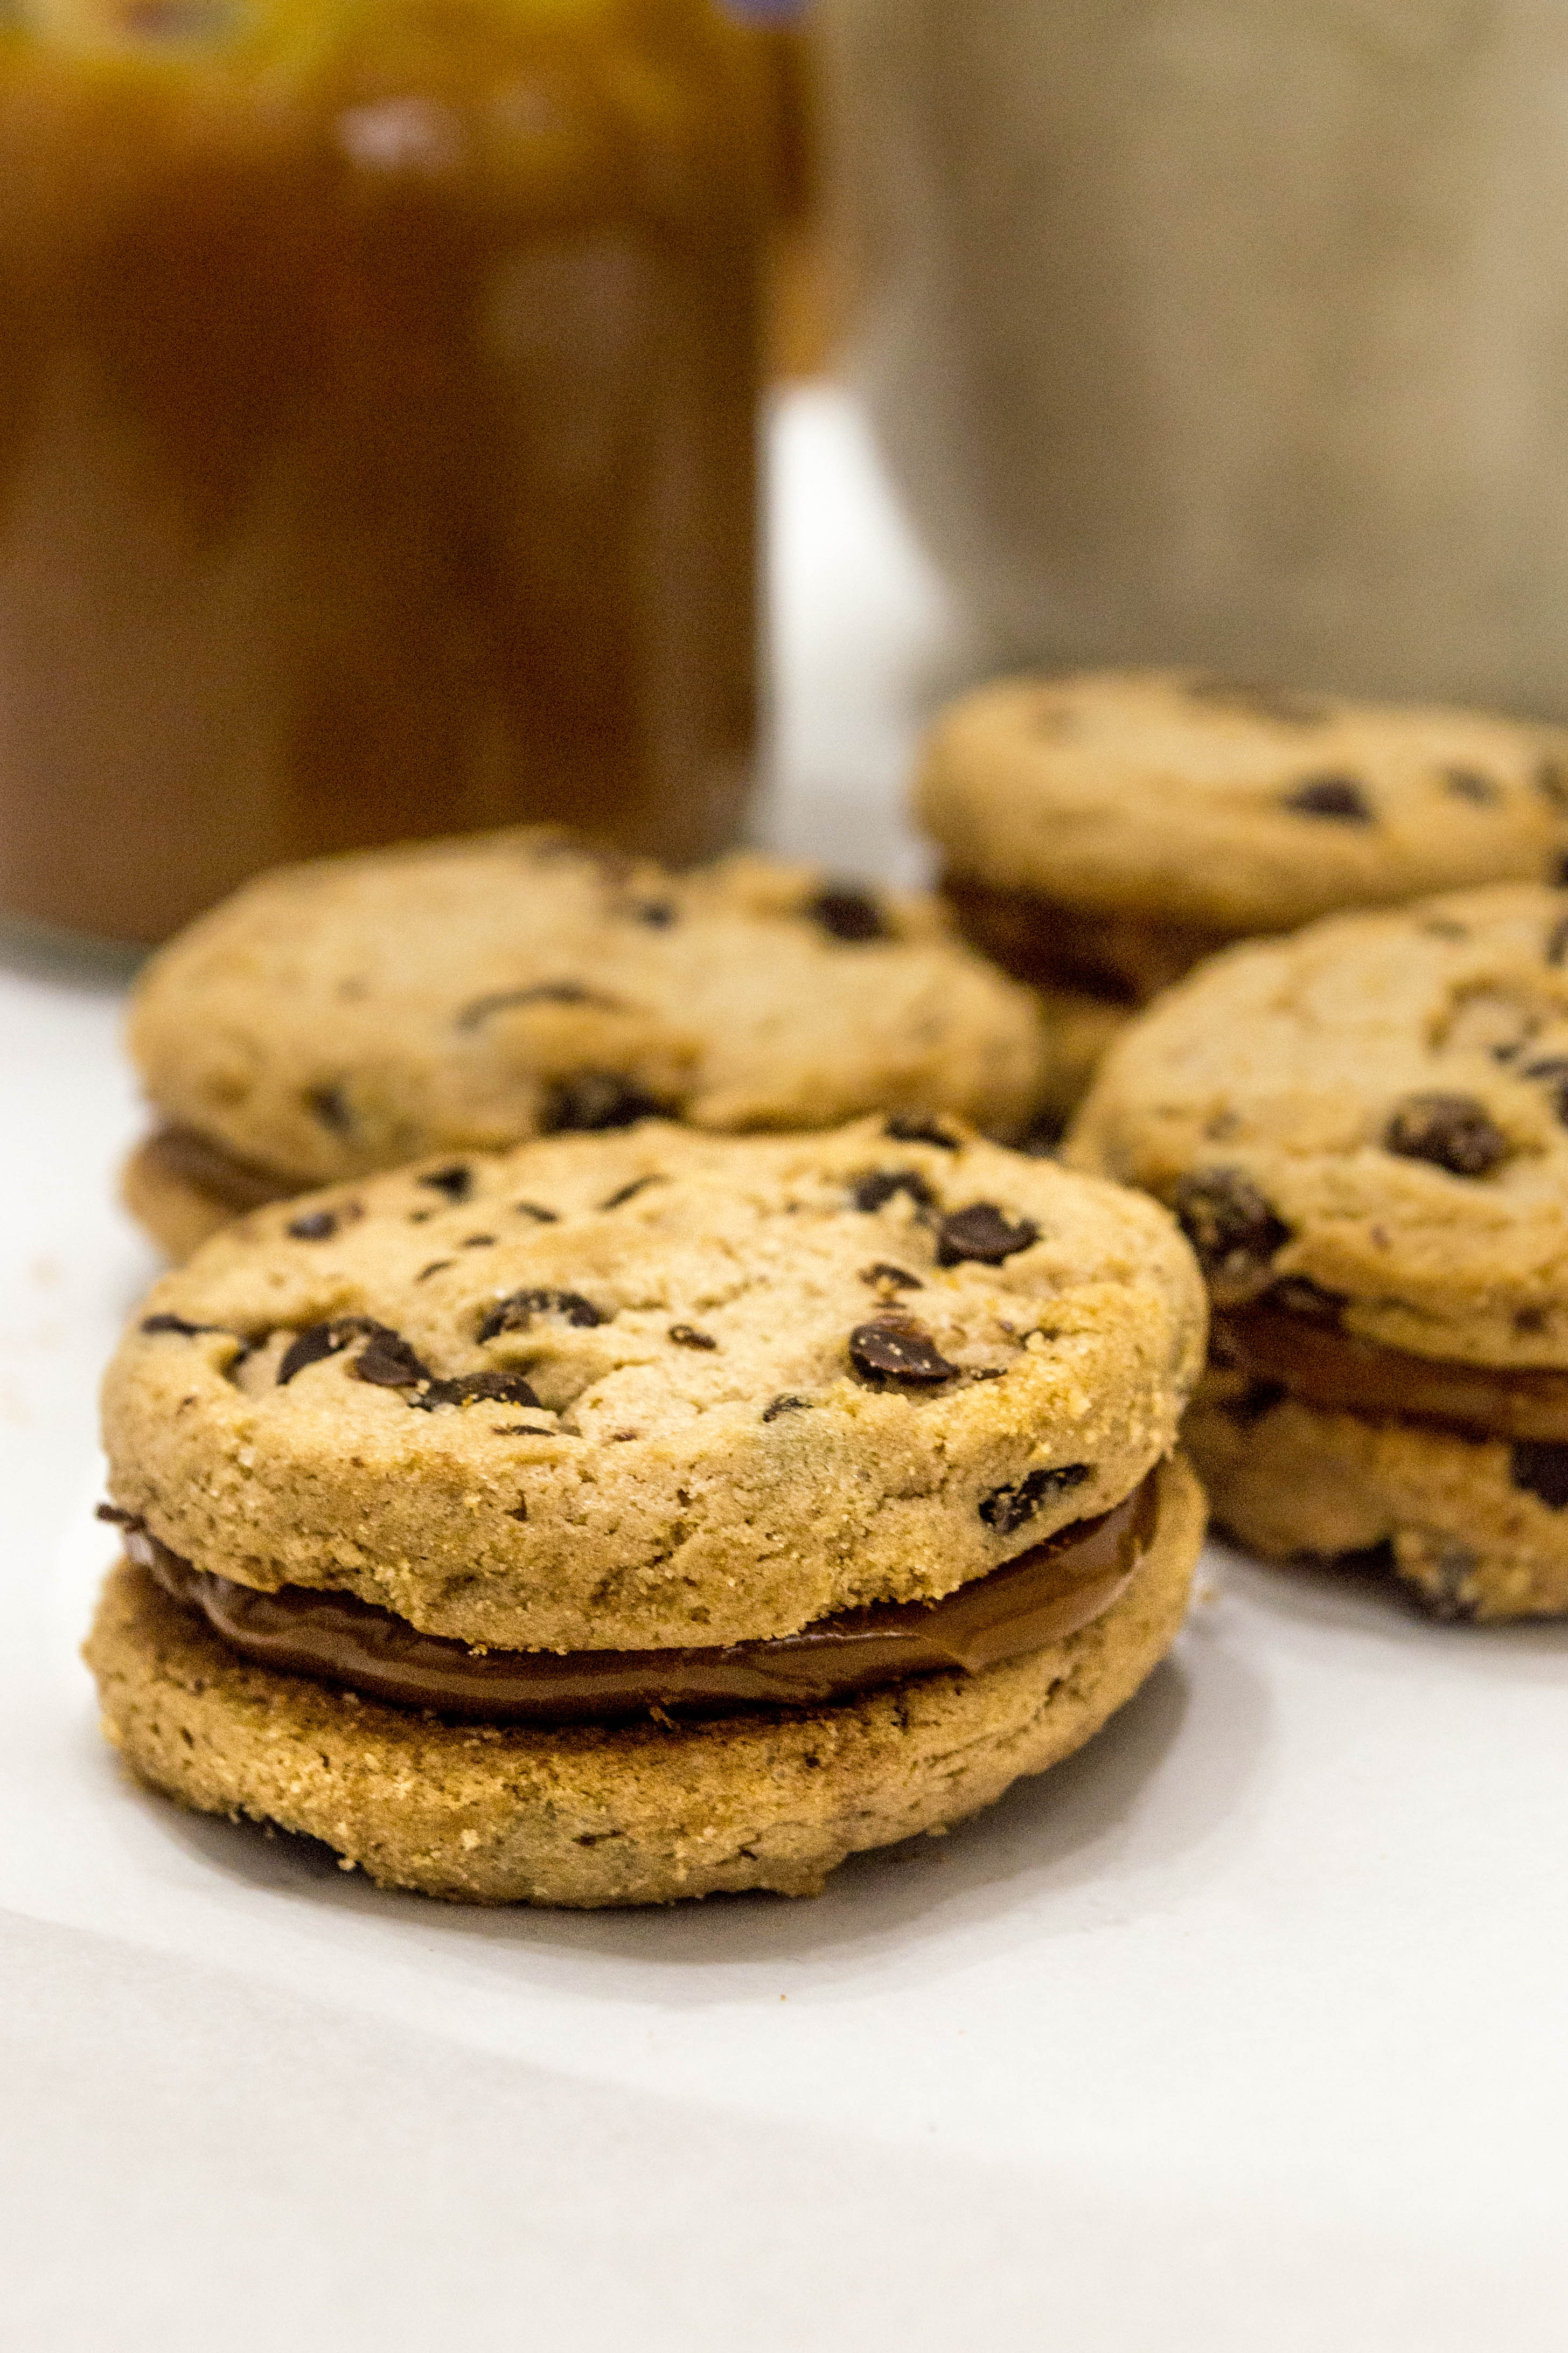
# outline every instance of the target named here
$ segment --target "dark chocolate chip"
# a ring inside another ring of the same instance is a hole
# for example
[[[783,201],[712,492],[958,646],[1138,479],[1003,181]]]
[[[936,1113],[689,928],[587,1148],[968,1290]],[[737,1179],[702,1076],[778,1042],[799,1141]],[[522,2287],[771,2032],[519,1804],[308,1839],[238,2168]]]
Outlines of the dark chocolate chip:
[[[499,1301],[486,1314],[477,1335],[481,1343],[508,1331],[527,1330],[536,1314],[556,1314],[575,1328],[594,1328],[610,1320],[586,1298],[574,1292],[548,1287],[521,1291]]]
[[[977,1509],[982,1521],[1001,1535],[1010,1535],[1036,1514],[1048,1497],[1074,1489],[1090,1477],[1089,1466],[1081,1462],[1036,1470],[1016,1483],[996,1487],[982,1499]]]
[[[521,1374],[489,1371],[426,1380],[409,1402],[421,1410],[432,1410],[446,1403],[459,1407],[477,1402],[500,1403],[515,1407],[538,1409],[541,1401],[528,1381]]]
[[[1568,1445],[1558,1441],[1518,1440],[1510,1449],[1510,1477],[1516,1488],[1533,1494],[1553,1511],[1568,1509]]]
[[[1552,1310],[1547,1306],[1533,1305],[1517,1308],[1512,1320],[1515,1330],[1522,1335],[1532,1336],[1541,1335],[1547,1330],[1552,1319]]]
[[[127,1528],[139,1528],[144,1525],[139,1515],[129,1513],[108,1503],[100,1503],[95,1507],[95,1518],[101,1522]]]
[[[465,1238],[460,1246],[465,1249],[493,1246],[497,1237],[485,1233],[478,1233]]]
[[[506,1515],[521,1523],[526,1523],[528,1516],[526,1500],[521,1500],[517,1506],[510,1508]]]
[[[1542,762],[1536,770],[1535,782],[1538,790],[1552,807],[1560,811],[1568,811],[1568,766],[1556,759],[1549,757]]]
[[[286,1230],[290,1237],[307,1240],[316,1240],[331,1238],[338,1229],[339,1219],[336,1212],[328,1209],[302,1214],[289,1222]]]
[[[287,1386],[300,1371],[348,1347],[354,1339],[384,1329],[367,1317],[349,1316],[313,1324],[300,1332],[285,1352],[277,1368],[277,1386]]]
[[[1249,1428],[1282,1401],[1288,1394],[1282,1384],[1264,1379],[1252,1379],[1242,1393],[1226,1401],[1224,1410],[1233,1421],[1245,1428]]]
[[[422,1282],[439,1271],[444,1271],[457,1262],[450,1259],[442,1259],[428,1263],[419,1271],[415,1278],[416,1282]]]
[[[1568,1057],[1548,1057],[1527,1065],[1521,1073],[1523,1078],[1546,1084],[1554,1114],[1562,1124],[1568,1126]]]
[[[312,1115],[326,1128],[336,1134],[346,1134],[352,1132],[353,1122],[352,1110],[343,1089],[336,1084],[318,1087],[307,1091],[304,1100]]]
[[[831,937],[841,942],[859,944],[889,938],[891,934],[877,900],[862,890],[848,884],[828,884],[803,910]]]
[[[694,1349],[714,1352],[720,1344],[711,1336],[688,1323],[679,1323],[668,1327],[668,1336],[672,1342]]]
[[[1543,949],[1544,961],[1551,966],[1561,966],[1568,956],[1568,915],[1556,920],[1548,932]]]
[[[541,1223],[559,1222],[559,1213],[541,1205],[529,1201],[521,1201],[512,1205],[514,1213],[524,1215]]]
[[[1445,771],[1443,780],[1447,792],[1478,806],[1496,806],[1502,797],[1500,787],[1493,778],[1479,771],[1459,767],[1450,767]]]
[[[144,1319],[138,1327],[143,1335],[171,1334],[188,1336],[224,1331],[226,1327],[192,1323],[177,1315],[170,1314],[159,1314]]]
[[[787,1412],[810,1409],[811,1399],[797,1395],[782,1394],[775,1397],[764,1409],[761,1418],[763,1423],[771,1423]]]
[[[1459,1177],[1475,1178],[1489,1174],[1509,1157],[1510,1145],[1480,1103],[1469,1096],[1434,1092],[1411,1095],[1394,1110],[1383,1136],[1384,1148],[1394,1155],[1426,1162]]]
[[[422,1186],[440,1193],[452,1204],[459,1204],[469,1198],[473,1187],[473,1172],[467,1164],[454,1163],[437,1170],[420,1175],[416,1181]]]
[[[601,1211],[607,1212],[622,1206],[650,1187],[668,1181],[660,1176],[651,1173],[635,1179],[623,1186],[599,1205]]]
[[[879,1261],[861,1271],[860,1280],[870,1285],[886,1284],[900,1290],[919,1290],[924,1287],[920,1278],[912,1273],[890,1262]]]
[[[572,1007],[591,1006],[606,1009],[619,1009],[621,1000],[573,981],[555,981],[486,995],[465,1006],[458,1014],[455,1027],[468,1032],[500,1012],[518,1009],[536,1003]]]
[[[1324,776],[1303,780],[1283,797],[1282,806],[1294,814],[1358,824],[1374,823],[1374,812],[1363,785],[1352,777]]]
[[[583,1069],[556,1082],[548,1092],[542,1124],[546,1132],[600,1132],[628,1127],[642,1120],[663,1115],[668,1107],[624,1073]]]
[[[1330,714],[1325,706],[1292,691],[1266,684],[1257,684],[1217,678],[1200,678],[1188,681],[1185,691],[1190,700],[1224,706],[1283,725],[1309,727],[1323,724]]]
[[[667,900],[634,901],[628,911],[637,921],[651,928],[661,929],[673,927],[678,920],[678,912],[674,903]]]
[[[358,1379],[373,1385],[395,1388],[407,1388],[432,1381],[432,1376],[409,1343],[391,1328],[378,1325],[373,1327],[366,1345],[352,1368]]]
[[[889,1117],[884,1132],[889,1139],[909,1143],[923,1143],[950,1152],[962,1149],[962,1140],[934,1119],[913,1113],[901,1113]]]
[[[1031,1246],[1038,1238],[1038,1228],[1026,1218],[1013,1225],[995,1204],[981,1201],[944,1216],[938,1229],[937,1253],[940,1264],[947,1267],[967,1261],[994,1266]]]
[[[1196,1170],[1182,1179],[1175,1189],[1171,1205],[1206,1275],[1218,1287],[1232,1294],[1262,1284],[1276,1254],[1290,1237],[1290,1231],[1244,1171],[1231,1166]]]
[[[935,1386],[956,1377],[960,1369],[942,1356],[933,1337],[910,1317],[888,1315],[857,1325],[848,1338],[849,1357],[862,1376],[874,1382],[890,1381],[911,1386]]]
[[[916,1169],[873,1170],[857,1179],[851,1188],[855,1208],[865,1213],[873,1213],[896,1195],[901,1193],[919,1209],[929,1209],[934,1206],[935,1197],[926,1179]]]

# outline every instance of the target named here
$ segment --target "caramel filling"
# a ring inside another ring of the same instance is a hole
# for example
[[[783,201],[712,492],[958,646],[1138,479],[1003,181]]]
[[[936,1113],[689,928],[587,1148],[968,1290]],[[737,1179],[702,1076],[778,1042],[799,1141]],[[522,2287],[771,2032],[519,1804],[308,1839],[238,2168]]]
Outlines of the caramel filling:
[[[1104,1614],[1126,1589],[1154,1535],[1158,1475],[1152,1472],[1126,1500],[1103,1515],[1070,1525],[1004,1567],[933,1603],[873,1605],[818,1621],[787,1637],[715,1648],[553,1652],[483,1650],[421,1631],[387,1610],[342,1593],[288,1587],[269,1594],[195,1568],[134,1524],[126,1530],[126,1552],[179,1602],[201,1613],[227,1646],[258,1664],[342,1686],[367,1697],[461,1720],[534,1725],[614,1724],[650,1713],[702,1717],[759,1708],[814,1706],[939,1672],[978,1672],[1079,1631]]]
[[[1247,1306],[1217,1312],[1214,1319],[1213,1349],[1215,1360],[1262,1381],[1275,1383],[1306,1404],[1378,1418],[1421,1420],[1468,1435],[1568,1442],[1568,1370],[1551,1368],[1504,1369],[1423,1357],[1349,1335],[1333,1324],[1266,1300]]]
[[[942,890],[965,938],[1016,977],[1035,986],[1079,989],[1125,1004],[1142,1005],[1235,936],[1233,933],[1165,920],[1074,907],[1029,892],[1005,890],[949,871],[942,876]]]
[[[206,1196],[219,1207],[237,1216],[318,1187],[323,1179],[293,1177],[247,1161],[190,1128],[170,1124],[159,1129],[142,1145],[142,1157],[174,1180]]]

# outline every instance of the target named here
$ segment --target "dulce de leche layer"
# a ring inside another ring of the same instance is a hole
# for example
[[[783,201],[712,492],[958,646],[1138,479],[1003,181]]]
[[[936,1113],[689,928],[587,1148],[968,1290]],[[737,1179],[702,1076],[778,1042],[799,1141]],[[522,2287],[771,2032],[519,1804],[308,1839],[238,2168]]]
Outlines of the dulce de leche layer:
[[[1334,1324],[1268,1301],[1215,1314],[1212,1342],[1215,1359],[1258,1379],[1278,1384],[1304,1403],[1381,1418],[1423,1420],[1461,1432],[1509,1439],[1568,1442],[1568,1369],[1492,1367],[1418,1356],[1348,1334]]]
[[[137,1525],[126,1529],[125,1551],[183,1605],[199,1610],[227,1646],[260,1665],[338,1684],[361,1695],[467,1721],[542,1725],[614,1724],[655,1712],[698,1717],[755,1708],[813,1706],[939,1671],[975,1673],[1076,1632],[1103,1615],[1126,1589],[1155,1533],[1158,1473],[1151,1473],[1124,1502],[1102,1515],[1068,1526],[1005,1566],[933,1603],[876,1605],[818,1621],[788,1637],[721,1647],[574,1652],[474,1651],[459,1641],[426,1634],[390,1612],[345,1594],[287,1587],[269,1594],[196,1568]]]

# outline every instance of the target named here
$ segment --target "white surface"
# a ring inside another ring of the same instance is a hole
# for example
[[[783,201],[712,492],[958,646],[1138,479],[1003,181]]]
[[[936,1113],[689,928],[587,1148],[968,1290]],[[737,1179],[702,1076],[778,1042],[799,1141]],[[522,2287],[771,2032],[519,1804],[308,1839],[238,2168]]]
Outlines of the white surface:
[[[950,1838],[847,1866],[816,1904],[751,1897],[648,1915],[474,1915],[382,1894],[284,1841],[184,1817],[128,1786],[100,1745],[76,1645],[107,1543],[93,1524],[92,1383],[151,1261],[110,1204],[110,1171],[138,1117],[115,1048],[115,989],[15,952],[0,976],[0,1470],[8,1504],[0,1678],[0,2242],[4,2342],[32,2348],[398,2348],[441,2344],[763,2348],[1364,2348],[1373,2353],[1561,2346],[1568,2316],[1562,2211],[1568,2120],[1567,1632],[1436,1630],[1332,1579],[1285,1579],[1221,1557],[1173,1662],[1086,1754]],[[942,653],[941,605],[875,495],[852,415],[810,393],[782,418],[782,750],[772,837],[846,863],[917,866],[892,813],[914,698]],[[840,771],[829,691],[845,698]]]

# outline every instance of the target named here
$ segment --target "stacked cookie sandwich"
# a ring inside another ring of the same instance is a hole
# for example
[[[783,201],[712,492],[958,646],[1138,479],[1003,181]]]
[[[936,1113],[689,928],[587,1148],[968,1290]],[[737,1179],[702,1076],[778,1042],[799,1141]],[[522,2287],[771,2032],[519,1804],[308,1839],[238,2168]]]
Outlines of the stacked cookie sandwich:
[[[1041,987],[1058,1039],[1057,1092],[1071,1092],[1066,1062],[1075,1058],[1080,1082],[1131,1013],[1213,951],[1245,935],[1283,933],[1334,910],[1403,902],[1439,890],[1502,880],[1555,881],[1568,841],[1568,735],[1463,710],[1391,709],[1169,671],[1102,673],[996,681],[954,703],[931,733],[917,794],[917,814],[942,855],[944,892],[968,937],[1009,970]]]
[[[1184,1430],[1220,1523],[1265,1556],[1345,1556],[1387,1546],[1398,1572],[1439,1613],[1494,1619],[1568,1611],[1568,893],[1521,884],[1444,896],[1396,913],[1330,918],[1289,939],[1233,948],[1168,995],[1123,1038],[1106,1060],[1066,1146],[1071,1165],[1143,1187],[1176,1211],[1207,1271],[1215,1308],[1213,1364]]]
[[[147,1298],[108,1376],[104,1412],[112,1506],[126,1539],[89,1646],[109,1734],[139,1776],[186,1805],[312,1833],[384,1883],[469,1900],[626,1905],[755,1886],[809,1893],[847,1853],[955,1821],[1079,1746],[1141,1683],[1174,1637],[1201,1535],[1201,1501],[1172,1443],[1205,1347],[1203,1286],[1187,1243],[1153,1202],[909,1116],[790,1138],[714,1139],[661,1123],[430,1163],[258,1211],[212,1240]]]
[[[685,876],[584,849],[561,832],[537,828],[289,868],[260,879],[188,929],[150,962],[132,1008],[131,1048],[161,1123],[125,1172],[128,1204],[172,1255],[182,1255],[231,1218],[262,1203],[436,1153],[502,1147],[546,1132],[613,1130],[660,1113],[708,1131],[816,1129],[879,1107],[911,1116],[950,1113],[1005,1137],[1025,1131],[1058,1093],[1052,1032],[1032,997],[958,942],[934,900],[846,885],[807,869],[748,857]]]

